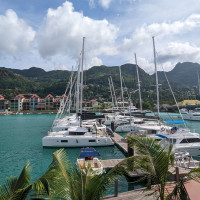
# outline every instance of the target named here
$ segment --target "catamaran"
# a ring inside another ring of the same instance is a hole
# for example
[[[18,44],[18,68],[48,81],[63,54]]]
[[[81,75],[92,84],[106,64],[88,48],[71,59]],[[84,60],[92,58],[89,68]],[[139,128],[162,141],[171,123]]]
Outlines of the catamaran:
[[[76,147],[99,146],[107,146],[114,145],[114,143],[110,137],[109,133],[112,131],[108,130],[105,125],[100,124],[95,121],[85,121],[83,122],[81,118],[82,112],[83,85],[83,68],[84,44],[85,38],[83,38],[82,58],[81,67],[78,65],[77,85],[76,94],[76,114],[71,116],[63,116],[64,111],[68,102],[68,109],[70,112],[72,85],[73,87],[72,75],[70,83],[71,81],[70,91],[68,96],[65,101],[62,102],[58,113],[50,131],[47,136],[43,137],[42,142],[43,147]]]

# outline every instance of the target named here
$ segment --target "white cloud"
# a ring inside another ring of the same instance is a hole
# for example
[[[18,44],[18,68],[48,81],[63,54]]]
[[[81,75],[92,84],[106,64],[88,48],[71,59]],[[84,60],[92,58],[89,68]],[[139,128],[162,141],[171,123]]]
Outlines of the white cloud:
[[[95,0],[89,0],[89,5],[91,8],[95,8]]]
[[[89,64],[88,62],[88,68],[95,66],[99,66],[103,65],[103,64],[102,60],[97,57],[93,57],[90,62]]]
[[[14,53],[28,50],[30,48],[35,36],[35,31],[23,20],[19,18],[18,17],[16,13],[12,10],[7,10],[6,15],[0,15],[0,52]]]
[[[200,27],[200,14],[193,14],[189,16],[189,17],[182,21],[175,21],[171,23],[165,23],[167,22],[148,24],[150,25],[145,24],[142,26],[136,29],[134,33],[132,34],[130,38],[126,38],[123,40],[123,44],[119,47],[119,51],[131,51],[129,50],[135,46],[140,46],[144,45],[147,41],[148,40],[150,40],[152,36],[158,36],[159,39],[170,35],[171,36],[185,33],[186,32],[192,31],[195,27]]]
[[[176,61],[183,61],[181,62],[188,61],[199,62],[200,60],[200,48],[194,45],[192,45],[187,42],[188,43],[182,43],[172,42],[168,44],[166,48],[160,51],[158,57],[159,62]]]
[[[116,40],[118,30],[115,26],[111,24],[106,20],[94,20],[90,18],[83,15],[83,13],[75,12],[72,3],[66,1],[63,5],[54,10],[55,9],[49,9],[45,20],[43,25],[38,33],[37,38],[38,43],[40,52],[43,57],[53,56],[57,54],[67,54],[74,58],[78,57],[80,53],[82,44],[82,37],[85,36],[86,38],[86,46],[87,54],[91,57],[95,57],[101,54],[107,55],[111,55],[116,54],[114,46],[115,38]]]
[[[110,5],[113,0],[99,0],[99,3],[103,8],[108,9]]]

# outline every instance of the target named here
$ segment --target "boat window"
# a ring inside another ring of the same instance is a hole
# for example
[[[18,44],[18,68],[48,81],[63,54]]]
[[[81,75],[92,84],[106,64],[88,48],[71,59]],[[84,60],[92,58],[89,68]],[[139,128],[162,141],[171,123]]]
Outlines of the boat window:
[[[84,132],[69,132],[69,135],[84,135],[86,133]]]
[[[96,142],[96,140],[89,140],[89,142]]]
[[[61,140],[61,143],[68,142],[68,140]]]
[[[175,144],[176,143],[176,139],[172,139],[172,143]]]
[[[200,138],[186,138],[188,139],[184,139],[179,143],[191,143],[200,142]]]
[[[152,134],[156,134],[156,130],[152,130]]]

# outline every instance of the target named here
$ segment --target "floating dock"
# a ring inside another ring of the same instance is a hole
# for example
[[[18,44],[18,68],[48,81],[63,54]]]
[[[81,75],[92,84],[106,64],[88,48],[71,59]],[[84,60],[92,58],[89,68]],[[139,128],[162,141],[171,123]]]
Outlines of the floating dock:
[[[123,150],[123,152],[127,154],[128,152],[128,145],[127,140],[118,134],[114,132],[114,136],[110,138],[113,140],[113,141],[119,148]]]
[[[113,168],[122,161],[125,159],[111,159],[109,160],[101,160],[102,165],[104,169],[112,169]]]
[[[105,200],[153,200],[158,199],[153,195],[149,195],[151,194],[155,191],[153,190],[148,190],[148,191],[144,189],[140,189],[138,190],[134,190],[121,193],[120,193],[116,196],[109,196],[102,199]]]

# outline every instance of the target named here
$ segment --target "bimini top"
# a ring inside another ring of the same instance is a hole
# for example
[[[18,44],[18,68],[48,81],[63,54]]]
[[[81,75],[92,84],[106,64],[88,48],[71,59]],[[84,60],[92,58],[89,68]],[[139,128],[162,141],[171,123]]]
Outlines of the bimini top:
[[[81,151],[80,158],[93,157],[100,156],[99,152],[98,152],[93,148],[85,148],[81,149]]]
[[[187,122],[183,121],[164,121],[164,122],[172,124],[183,124]]]

